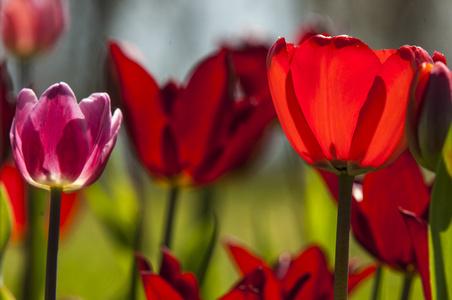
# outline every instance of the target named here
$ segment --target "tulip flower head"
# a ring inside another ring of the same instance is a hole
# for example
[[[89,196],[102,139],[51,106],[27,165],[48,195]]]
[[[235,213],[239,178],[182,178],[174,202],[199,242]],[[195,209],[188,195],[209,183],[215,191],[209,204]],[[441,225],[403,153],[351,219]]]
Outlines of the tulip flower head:
[[[434,172],[438,164],[441,153],[452,119],[452,73],[445,64],[445,59],[435,51],[434,57],[435,63],[423,63],[414,76],[411,86],[409,105],[407,111],[407,136],[411,152],[418,162],[424,167]]]
[[[117,108],[112,117],[110,109],[110,99],[107,93],[95,93],[83,100],[78,104],[74,94],[68,85],[63,83],[53,85],[44,92],[39,100],[31,89],[23,89],[18,96],[17,108],[11,129],[10,136],[14,159],[19,170],[24,178],[32,185],[46,189],[57,187],[65,191],[74,191],[85,187],[93,183],[101,175],[116,141],[122,121],[122,112]]]
[[[186,85],[171,81],[160,87],[149,73],[117,43],[109,41],[109,73],[110,81],[116,81],[116,88],[120,93],[119,97],[122,101],[124,112],[126,128],[141,161],[155,180],[178,186],[197,186],[210,183],[229,171],[238,168],[251,156],[267,126],[276,116],[270,97],[265,71],[265,60],[267,48],[263,46],[248,46],[238,49],[223,48],[197,65]]]
[[[146,296],[148,300],[159,299],[190,300],[200,300],[199,289],[195,276],[191,273],[181,273],[181,266],[177,258],[166,248],[162,249],[163,257],[159,275],[154,273],[150,264],[147,259],[140,254],[136,254],[138,266],[145,292]]]
[[[280,255],[276,268],[272,268],[255,254],[243,246],[235,242],[229,241],[226,246],[240,273],[243,277],[236,286],[231,289],[221,300],[238,300],[245,299],[274,300],[293,299],[297,300],[308,299],[333,299],[333,286],[334,277],[333,273],[329,270],[326,258],[320,247],[316,246],[311,246],[307,248],[294,257],[287,253],[284,253]],[[359,270],[352,269],[349,276],[348,291],[350,293],[363,280],[375,272],[375,266],[370,266]]]
[[[316,35],[308,39],[298,46],[287,44],[282,37],[270,49],[267,62],[270,89],[277,114],[286,135],[294,148],[303,159],[310,164],[337,174],[345,174],[353,176],[385,167],[395,160],[406,148],[406,137],[404,131],[405,118],[409,89],[416,62],[431,58],[421,48],[404,46],[398,50],[373,50],[358,39],[348,36],[335,36]]]
[[[3,44],[8,51],[21,59],[29,59],[49,50],[54,46],[67,26],[69,17],[69,9],[67,0],[6,0],[1,2],[1,17],[0,21]]]

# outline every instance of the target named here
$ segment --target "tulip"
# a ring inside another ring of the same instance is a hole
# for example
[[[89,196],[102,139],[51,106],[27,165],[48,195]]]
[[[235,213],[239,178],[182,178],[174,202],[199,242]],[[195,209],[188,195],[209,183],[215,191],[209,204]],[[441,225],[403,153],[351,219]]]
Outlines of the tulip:
[[[181,267],[179,261],[168,249],[164,248],[162,249],[163,257],[161,267],[158,275],[153,272],[150,264],[145,257],[137,253],[136,255],[138,266],[146,296],[148,300],[159,299],[190,300],[199,300],[200,298],[198,285],[195,276],[191,273],[181,273]]]
[[[423,63],[414,76],[411,86],[409,105],[407,111],[407,123],[406,130],[411,152],[418,162],[424,167],[432,171],[436,170],[444,143],[452,120],[452,72],[446,67],[444,59],[444,63],[441,59],[433,64],[429,63]],[[434,57],[438,56],[437,52]]]
[[[70,87],[63,82],[52,86],[46,90],[38,100],[33,91],[29,89],[23,89],[18,96],[17,107],[10,134],[13,155],[17,168],[28,183],[38,187],[50,190],[50,204],[49,235],[47,253],[45,300],[52,300],[56,299],[56,280],[61,201],[63,191],[73,191],[86,187],[98,179],[104,169],[116,141],[122,121],[122,113],[117,108],[112,117],[110,109],[110,99],[107,93],[96,93],[78,103]]]
[[[38,101],[33,91],[29,89],[23,89],[18,96],[18,104],[10,135],[14,158],[17,166],[22,175],[30,184],[41,188],[48,189],[57,187],[65,191],[74,191],[85,187],[96,181],[103,171],[117,138],[122,120],[121,110],[116,110],[112,118],[110,110],[110,100],[108,95],[104,93],[96,93],[77,104],[76,98],[69,86],[63,82],[52,86],[44,92]]]
[[[411,223],[410,219],[414,218],[418,220],[427,219],[430,196],[430,187],[425,183],[420,169],[408,150],[393,163],[384,169],[365,175],[362,183],[354,182],[354,197],[351,212],[351,224],[352,230],[358,242],[372,255],[382,263],[397,271],[403,272],[408,278],[412,277],[414,271],[419,271],[422,279],[426,299],[431,299],[428,266],[428,239],[427,226],[418,230],[413,239]],[[333,195],[337,194],[337,182],[330,172],[320,171]],[[399,212],[401,208],[404,213]]]
[[[320,247],[316,246],[311,246],[307,248],[294,257],[286,253],[281,254],[275,269],[270,268],[264,261],[255,254],[241,245],[235,242],[229,241],[226,245],[228,250],[238,269],[240,274],[243,278],[231,291],[221,298],[221,300],[257,299],[265,300],[292,299],[296,300],[307,299],[319,300],[322,299],[333,299],[333,285],[334,276],[330,271],[324,254]],[[359,270],[352,268],[348,288],[348,293],[351,293],[358,284],[364,279],[371,275],[375,269],[373,265]],[[251,298],[246,298],[247,294]]]
[[[224,48],[199,63],[185,86],[172,81],[160,87],[149,73],[116,42],[109,41],[108,79],[117,85],[110,84],[108,89],[119,90],[125,117],[126,128],[141,161],[152,176],[159,182],[166,182],[173,186],[197,186],[210,183],[229,171],[238,168],[250,157],[266,127],[276,116],[270,98],[265,72],[265,60],[267,48],[263,46],[247,46],[237,49]],[[118,96],[116,91],[113,98]]]
[[[415,69],[421,62],[432,59],[422,48],[405,46],[397,50],[382,50],[374,51],[358,39],[346,35],[333,37],[321,35],[316,35],[306,40],[300,45],[286,44],[284,38],[280,38],[270,49],[267,62],[270,90],[278,117],[285,133],[293,147],[306,162],[317,167],[337,174],[340,186],[337,224],[335,282],[335,299],[346,299],[349,243],[351,196],[354,176],[382,168],[393,162],[406,149],[405,117],[410,83]]]
[[[50,50],[56,43],[66,28],[69,20],[69,8],[67,0],[6,0],[1,3],[0,9],[2,16],[0,20],[1,24],[2,40],[5,47],[8,51],[20,59],[24,60],[28,60]]]

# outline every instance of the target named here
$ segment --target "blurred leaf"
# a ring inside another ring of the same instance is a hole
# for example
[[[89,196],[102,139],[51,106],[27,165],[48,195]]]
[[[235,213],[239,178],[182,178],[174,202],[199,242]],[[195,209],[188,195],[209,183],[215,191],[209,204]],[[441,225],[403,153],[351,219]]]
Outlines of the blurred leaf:
[[[97,217],[101,220],[112,235],[120,244],[128,248],[133,248],[139,217],[139,212],[136,198],[132,188],[127,180],[119,180],[117,177],[107,188],[103,188],[101,183],[96,183],[84,191],[90,207]]]
[[[3,185],[1,185],[0,192],[0,267],[1,265],[1,261],[10,237],[12,230],[12,222],[11,209],[9,205],[9,201],[7,199],[6,193]],[[1,274],[1,269],[0,272]]]
[[[336,229],[337,211],[336,204],[328,192],[325,183],[319,174],[312,168],[306,168],[306,190],[304,202],[305,204],[304,218],[307,243],[316,243],[321,245],[326,253],[327,257],[334,263],[335,251]]]
[[[429,256],[431,268],[431,282],[433,299],[449,299],[449,295],[452,295],[452,225],[452,181],[442,158],[436,171],[436,177],[432,193],[430,205],[430,214],[429,219],[430,223],[429,240]]]
[[[198,223],[196,227],[186,240],[185,246],[184,261],[183,260],[184,269],[194,272],[200,286],[201,286],[208,267],[212,256],[212,254],[218,238],[218,221],[215,214],[212,214],[204,218]]]
[[[0,300],[14,300],[16,299],[12,294],[6,287],[6,286],[0,284]]]

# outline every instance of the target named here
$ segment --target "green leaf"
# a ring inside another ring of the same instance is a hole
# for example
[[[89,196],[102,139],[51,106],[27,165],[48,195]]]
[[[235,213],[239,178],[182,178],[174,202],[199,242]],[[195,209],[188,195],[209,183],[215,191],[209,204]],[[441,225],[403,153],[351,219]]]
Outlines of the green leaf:
[[[0,267],[1,265],[1,261],[12,232],[12,223],[11,210],[7,196],[3,185],[1,185],[0,192]],[[1,274],[1,269],[0,272]]]
[[[429,253],[432,293],[433,299],[449,299],[449,295],[452,295],[452,222],[452,181],[443,159],[441,159],[437,169],[435,182],[433,188],[430,205],[430,214],[429,219],[430,223],[429,240]]]
[[[319,173],[312,168],[306,168],[306,182],[305,205],[304,218],[307,243],[316,243],[322,246],[331,262],[334,262],[335,252],[336,229],[337,211],[337,207],[334,201],[331,197],[324,182]]]
[[[15,300],[15,298],[12,294],[6,287],[6,286],[0,284],[0,300]]]

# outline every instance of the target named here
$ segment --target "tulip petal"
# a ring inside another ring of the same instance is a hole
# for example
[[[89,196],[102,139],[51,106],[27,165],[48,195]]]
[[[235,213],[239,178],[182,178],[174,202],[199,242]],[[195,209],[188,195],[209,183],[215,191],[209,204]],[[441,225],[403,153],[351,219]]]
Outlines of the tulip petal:
[[[242,276],[260,267],[269,268],[263,261],[250,251],[244,247],[231,241],[229,241],[225,244],[228,251],[234,260],[236,266],[240,272]]]
[[[38,102],[29,113],[29,117],[22,130],[22,141],[27,141],[27,145],[22,145],[25,162],[32,178],[36,181],[41,183],[45,182],[50,184],[63,186],[66,182],[72,182],[78,177],[84,166],[89,152],[89,146],[86,134],[86,123],[77,103],[75,96],[67,84],[61,83],[52,86],[45,91]]]
[[[367,94],[381,65],[379,58],[369,47],[357,39],[346,36],[328,37],[317,35],[306,41],[295,49],[290,67],[292,72],[295,92],[299,105],[308,125],[318,142],[323,152],[328,160],[338,160],[339,165],[335,167],[343,168],[340,162],[344,162],[348,159],[352,138],[361,108],[365,102]]]
[[[167,283],[164,279],[157,275],[152,273],[141,273],[142,280],[145,290],[146,296],[148,300],[165,300],[169,299],[180,300],[185,300],[179,293],[172,288],[170,284]]]
[[[151,173],[161,174],[162,173],[168,176],[176,175],[165,173],[164,158],[166,154],[157,147],[154,146],[163,140],[163,130],[168,124],[168,117],[159,87],[151,75],[141,66],[131,58],[127,56],[117,43],[111,42],[109,48],[114,63],[115,63],[121,84],[121,94],[124,106],[124,116],[129,134],[143,164],[149,169]]]
[[[402,58],[399,51],[386,60],[378,74],[383,80],[386,88],[386,101],[384,106],[384,110],[368,145],[366,153],[361,161],[361,165],[365,167],[377,168],[386,166],[391,163],[403,152],[406,147],[406,139],[404,127],[406,112],[411,80],[413,76],[413,72],[410,61]],[[367,110],[363,112],[362,121],[357,125],[358,129],[365,120],[372,117],[373,112]],[[357,144],[364,134],[364,131],[355,137]]]
[[[323,164],[327,164],[325,155],[319,145],[307,123],[305,117],[300,109],[294,90],[289,62],[290,58],[288,47],[293,46],[289,44],[287,45],[282,37],[270,49],[268,58],[269,62],[268,77],[270,90],[276,111],[282,127],[288,139],[293,147],[303,159],[312,164],[319,162],[323,162]]]
[[[359,270],[350,270],[349,273],[348,289],[348,293],[351,294],[353,291],[362,281],[370,276],[375,273],[376,267],[373,265],[361,269]]]
[[[180,144],[180,153],[183,164],[194,165],[200,165],[206,157],[211,156],[210,152],[215,152],[227,141],[226,138],[232,119],[233,100],[232,97],[232,86],[228,54],[226,50],[222,50],[217,54],[206,59],[197,66],[190,78],[188,85],[181,93],[174,103],[172,114],[172,120],[174,132],[176,139]],[[203,117],[194,117],[195,115]]]
[[[261,300],[268,299],[264,297],[264,289],[266,285],[266,278],[265,273],[262,268],[256,268],[256,269],[246,274],[242,280],[235,285],[233,289],[224,296],[218,300]]]
[[[427,222],[418,217],[411,212],[403,209],[404,208],[399,208],[401,214],[409,230],[410,235],[414,246],[415,258],[415,262],[416,268],[420,274],[424,292],[425,299],[429,300],[433,297],[431,296],[430,275],[429,267],[428,240],[428,227]]]

